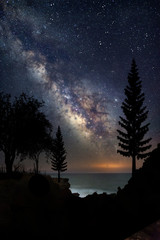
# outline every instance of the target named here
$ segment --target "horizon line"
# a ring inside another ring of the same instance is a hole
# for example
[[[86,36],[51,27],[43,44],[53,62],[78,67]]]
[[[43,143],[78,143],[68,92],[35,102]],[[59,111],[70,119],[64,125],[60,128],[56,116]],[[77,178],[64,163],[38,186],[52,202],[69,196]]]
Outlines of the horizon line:
[[[74,171],[72,172],[61,172],[61,175],[66,174],[131,174],[131,172],[80,172]],[[56,170],[55,172],[51,171],[40,171],[40,173],[42,173],[46,174],[44,173],[49,174],[57,174]]]

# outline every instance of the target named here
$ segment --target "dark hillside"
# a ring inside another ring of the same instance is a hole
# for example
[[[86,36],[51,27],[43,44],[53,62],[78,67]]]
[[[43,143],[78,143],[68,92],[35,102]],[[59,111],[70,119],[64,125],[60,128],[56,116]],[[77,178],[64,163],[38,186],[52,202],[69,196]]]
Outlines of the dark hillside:
[[[136,171],[134,178],[131,178],[128,183],[123,189],[119,189],[117,194],[99,194],[95,193],[84,198],[81,198],[71,193],[69,183],[65,179],[58,184],[57,180],[47,176],[33,178],[32,175],[27,174],[17,179],[8,179],[0,180],[0,225],[1,235],[7,239],[13,238],[18,239],[30,239],[30,237],[44,239],[85,239],[99,239],[105,236],[105,239],[114,240],[119,240],[124,239],[148,225],[160,219],[160,146],[152,152],[150,157],[145,161],[142,168]]]

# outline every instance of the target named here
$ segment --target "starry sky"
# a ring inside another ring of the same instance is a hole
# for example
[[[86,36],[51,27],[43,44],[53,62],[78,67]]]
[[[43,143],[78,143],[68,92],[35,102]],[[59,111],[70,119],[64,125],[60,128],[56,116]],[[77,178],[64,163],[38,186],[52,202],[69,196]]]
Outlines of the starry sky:
[[[127,77],[130,70],[132,58],[135,58],[138,67],[143,89],[145,96],[145,104],[149,112],[147,121],[151,123],[148,136],[152,138],[152,148],[155,148],[160,140],[160,52],[160,4],[159,0],[82,0],[77,1],[71,0],[0,0],[0,90],[16,96],[23,91],[45,102],[43,110],[53,125],[54,135],[60,124],[67,152],[68,172],[131,172],[131,160],[117,154],[118,143],[117,138],[117,132],[119,116],[122,115],[121,105],[124,98],[124,89],[127,84]],[[40,166],[42,170],[48,171],[50,167],[45,158],[41,156]],[[143,161],[138,161],[140,167]]]

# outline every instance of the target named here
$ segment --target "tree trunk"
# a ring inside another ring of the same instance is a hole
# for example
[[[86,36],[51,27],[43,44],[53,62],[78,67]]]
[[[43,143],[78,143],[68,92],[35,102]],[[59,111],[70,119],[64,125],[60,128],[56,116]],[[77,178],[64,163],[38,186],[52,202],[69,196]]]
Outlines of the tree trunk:
[[[132,157],[132,177],[134,177],[136,170],[136,158],[134,154]]]
[[[5,159],[6,171],[8,175],[11,175],[12,174],[13,160],[11,156],[7,153],[5,153]]]
[[[60,181],[60,171],[58,171],[58,184]]]
[[[39,162],[37,157],[35,160],[35,171],[37,175],[39,171]]]

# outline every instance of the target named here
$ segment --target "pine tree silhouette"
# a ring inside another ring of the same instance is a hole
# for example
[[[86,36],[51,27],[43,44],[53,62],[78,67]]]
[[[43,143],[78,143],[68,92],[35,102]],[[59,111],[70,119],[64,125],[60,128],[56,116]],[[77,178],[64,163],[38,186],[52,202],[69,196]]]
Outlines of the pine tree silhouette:
[[[52,170],[57,171],[58,171],[58,182],[60,182],[60,172],[63,172],[67,170],[67,162],[65,161],[66,159],[66,151],[64,145],[63,138],[60,127],[59,125],[58,128],[56,135],[56,139],[54,139],[54,142],[51,151],[51,160]]]
[[[121,149],[116,151],[126,157],[132,157],[132,176],[134,176],[136,169],[136,159],[142,159],[146,158],[149,154],[149,152],[145,153],[152,146],[147,144],[150,142],[151,138],[144,140],[144,135],[148,132],[150,123],[143,125],[141,124],[147,119],[148,111],[146,110],[146,106],[143,106],[144,98],[144,93],[141,91],[142,87],[142,81],[139,80],[138,69],[135,60],[133,59],[130,72],[128,75],[128,86],[126,86],[125,91],[126,98],[122,104],[122,108],[125,118],[120,117],[119,125],[126,131],[117,130],[119,134],[117,137],[119,141],[119,145]]]

